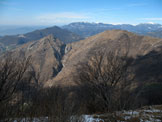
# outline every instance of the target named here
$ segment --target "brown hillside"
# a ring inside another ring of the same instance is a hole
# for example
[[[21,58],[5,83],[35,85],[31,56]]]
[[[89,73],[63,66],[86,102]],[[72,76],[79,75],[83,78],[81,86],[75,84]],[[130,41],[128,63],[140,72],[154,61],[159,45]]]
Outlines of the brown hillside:
[[[28,43],[14,50],[14,53],[19,56],[21,55],[30,56],[32,57],[32,63],[33,67],[38,74],[39,72],[40,78],[39,77],[40,82],[44,81],[44,82],[53,77],[61,70],[62,66],[61,61],[64,51],[64,49],[65,45],[59,40],[55,38],[51,35],[47,36],[42,39],[37,41],[31,42]]]
[[[151,71],[152,66],[150,65],[145,66],[144,63],[149,64],[149,60],[156,60],[153,58],[148,60],[147,56],[152,57],[151,52],[154,51],[157,53],[160,53],[162,44],[162,39],[160,39],[144,36],[139,36],[130,32],[126,31],[117,30],[113,30],[111,31],[106,31],[104,32],[88,38],[84,40],[70,44],[67,45],[65,51],[66,53],[63,58],[62,63],[63,63],[63,67],[61,71],[56,77],[46,83],[46,86],[50,86],[54,84],[68,85],[72,85],[76,79],[73,79],[73,76],[77,73],[75,69],[76,69],[78,63],[81,62],[85,62],[92,54],[94,52],[98,50],[106,49],[108,51],[115,51],[120,49],[120,53],[123,54],[128,50],[129,50],[129,54],[128,55],[129,57],[133,57],[135,61],[134,60],[135,64],[138,64],[138,71],[141,67],[141,65],[145,67],[149,66],[147,71],[151,73],[150,69]]]

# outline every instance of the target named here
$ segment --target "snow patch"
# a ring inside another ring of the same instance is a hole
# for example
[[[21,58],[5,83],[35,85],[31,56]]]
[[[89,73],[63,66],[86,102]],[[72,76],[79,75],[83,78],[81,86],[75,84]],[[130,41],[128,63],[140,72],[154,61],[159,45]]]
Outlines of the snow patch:
[[[17,37],[24,38],[26,37],[22,34],[21,35],[17,35],[19,36]]]
[[[153,22],[148,22],[145,24],[156,24]]]

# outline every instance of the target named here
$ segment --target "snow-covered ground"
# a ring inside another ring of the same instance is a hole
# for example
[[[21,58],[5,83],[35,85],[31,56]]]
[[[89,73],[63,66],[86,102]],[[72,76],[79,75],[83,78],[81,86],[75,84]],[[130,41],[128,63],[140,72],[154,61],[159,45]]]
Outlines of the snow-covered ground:
[[[104,122],[104,120],[100,118],[99,119],[99,115],[98,118],[95,118],[91,115],[84,115],[83,118],[84,121],[85,119],[85,122]]]
[[[14,120],[13,122],[49,122],[48,119],[48,117],[44,117],[40,118],[35,118],[31,119],[27,118],[19,119]],[[78,122],[103,122],[105,121],[99,118],[93,118],[93,116],[91,115],[84,115],[78,119],[81,120]],[[77,119],[73,119],[71,120],[75,120]]]
[[[117,122],[129,122],[127,121],[132,122],[162,122],[162,107],[161,105],[157,106],[159,105],[156,106],[144,107],[140,109],[135,110],[123,111],[119,111],[114,113],[113,116],[110,116],[110,114],[105,114],[99,115],[99,118],[102,118],[100,119],[105,118],[101,121],[105,122],[105,120],[117,120]]]
[[[97,115],[99,114],[91,115],[83,115],[79,117],[80,119],[80,121],[79,122],[109,122],[116,120],[118,122],[149,122],[162,122],[162,105],[156,106],[150,106],[144,107],[140,109],[134,110],[124,111],[126,110],[115,112],[116,113],[103,114]],[[43,117],[41,118],[34,118],[32,121],[32,122],[44,122],[48,122],[48,117]],[[13,122],[31,122],[31,121],[32,120],[27,119],[23,119],[21,120],[16,120]],[[72,118],[75,117],[74,115]]]

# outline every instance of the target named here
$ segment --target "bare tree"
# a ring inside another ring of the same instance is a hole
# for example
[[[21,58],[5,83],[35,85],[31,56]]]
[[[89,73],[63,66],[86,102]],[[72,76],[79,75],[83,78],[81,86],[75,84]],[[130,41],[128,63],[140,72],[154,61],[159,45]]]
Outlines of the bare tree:
[[[21,58],[17,59],[13,57],[11,57],[13,56],[9,54],[5,56],[6,57],[1,58],[0,63],[0,104],[5,101],[12,97],[12,96],[15,92],[19,82],[21,81],[26,71],[30,64],[30,57],[26,58]]]
[[[87,63],[81,63],[79,66],[78,70],[79,74],[77,77],[77,84],[79,84],[79,85],[87,88],[85,95],[86,93],[88,99],[91,98],[91,101],[87,104],[91,104],[95,103],[102,111],[107,111],[107,112],[118,108],[121,105],[116,105],[115,101],[116,102],[119,102],[119,100],[123,92],[126,87],[130,82],[130,75],[128,75],[129,70],[129,66],[131,63],[131,59],[127,58],[127,54],[123,56],[116,55],[114,52],[107,52],[109,53],[101,52],[96,52]],[[121,101],[120,102],[124,105]]]
[[[76,118],[74,116],[77,110],[75,108],[75,104],[72,99],[70,93],[69,88],[64,88],[57,86],[53,86],[55,87],[48,88],[44,88],[40,89],[38,93],[33,99],[33,103],[30,109],[30,115],[31,117],[48,116],[48,121],[53,122],[71,122],[75,120]]]

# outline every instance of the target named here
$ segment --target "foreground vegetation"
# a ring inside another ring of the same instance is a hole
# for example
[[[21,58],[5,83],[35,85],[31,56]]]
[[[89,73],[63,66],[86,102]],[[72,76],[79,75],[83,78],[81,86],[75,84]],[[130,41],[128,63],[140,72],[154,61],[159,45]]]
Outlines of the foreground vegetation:
[[[140,120],[139,116],[145,117],[146,113],[148,109],[144,109],[145,114],[143,116],[143,111],[138,111],[136,109],[146,105],[162,104],[162,84],[158,82],[142,83],[138,83],[134,81],[135,77],[134,73],[131,67],[133,60],[127,57],[127,53],[124,55],[117,55],[111,52],[106,53],[101,52],[97,52],[91,57],[88,62],[79,64],[77,71],[78,72],[75,76],[76,81],[74,86],[68,87],[55,86],[48,88],[44,88],[37,80],[39,76],[37,72],[33,70],[30,64],[32,59],[28,58],[15,59],[10,56],[4,57],[2,61],[1,59],[0,66],[0,121],[13,121],[17,119],[25,121],[37,121],[34,119],[41,118],[45,121],[56,122],[84,122],[85,118],[80,115],[88,114],[94,114],[101,115],[97,117],[105,120],[106,121],[116,122],[117,120],[135,122],[141,121]],[[158,119],[160,120],[161,109],[158,108],[159,111],[152,113],[157,115]],[[122,110],[136,110],[135,112],[138,112],[138,116],[132,113],[124,111]]]

